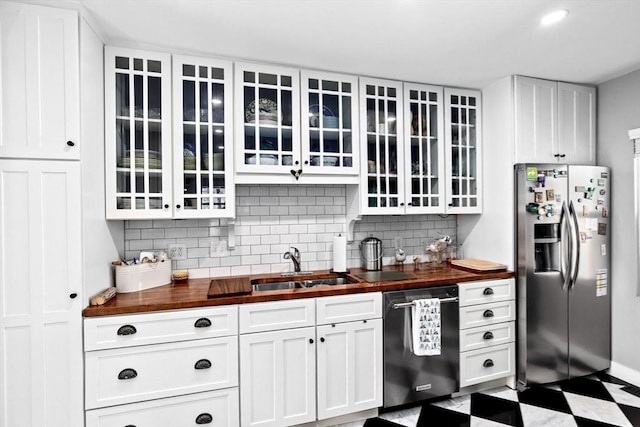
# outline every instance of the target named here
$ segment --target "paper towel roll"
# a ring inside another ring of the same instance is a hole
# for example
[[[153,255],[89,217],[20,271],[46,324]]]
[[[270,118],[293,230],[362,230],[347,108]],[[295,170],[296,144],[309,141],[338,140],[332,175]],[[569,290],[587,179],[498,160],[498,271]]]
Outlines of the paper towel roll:
[[[347,250],[346,248],[347,244],[346,235],[341,234],[333,237],[333,272],[346,272],[347,270],[346,266],[347,262]]]

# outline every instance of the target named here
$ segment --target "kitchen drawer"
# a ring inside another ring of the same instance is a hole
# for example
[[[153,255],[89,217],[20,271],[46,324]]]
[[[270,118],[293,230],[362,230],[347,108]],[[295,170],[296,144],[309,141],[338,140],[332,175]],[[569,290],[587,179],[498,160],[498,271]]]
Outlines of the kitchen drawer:
[[[460,309],[460,329],[484,326],[488,325],[515,320],[515,301],[510,301],[500,302],[462,307]]]
[[[488,381],[513,375],[515,374],[515,343],[510,343],[502,345],[489,347],[485,349],[476,350],[465,352],[460,354],[460,387],[466,387],[471,385]]]
[[[237,387],[217,391],[200,393],[112,407],[92,410],[86,412],[86,427],[143,426],[165,427],[188,426],[203,424],[213,427],[239,427],[239,400]]]
[[[260,303],[244,304],[239,307],[239,328],[241,334],[270,331],[303,327],[315,326],[315,299],[311,298],[303,299]]]
[[[84,318],[84,341],[85,351],[153,344],[236,335],[238,330],[237,311],[237,305],[212,308],[192,309],[140,314]]]
[[[515,341],[515,321],[495,324],[487,326],[465,329],[460,331],[460,350],[461,352],[479,349],[497,345],[504,344]]]
[[[374,293],[369,293],[346,295],[323,297],[316,299],[316,307],[317,325],[321,325],[377,318],[382,318],[382,294],[378,292]]]
[[[238,382],[238,336],[183,342],[89,352],[85,353],[85,408],[89,409],[185,394],[236,386]]]
[[[490,280],[484,281],[462,283],[458,284],[459,290],[459,303],[460,307],[478,304],[502,301],[511,300],[515,299],[515,280],[511,278],[509,279]]]

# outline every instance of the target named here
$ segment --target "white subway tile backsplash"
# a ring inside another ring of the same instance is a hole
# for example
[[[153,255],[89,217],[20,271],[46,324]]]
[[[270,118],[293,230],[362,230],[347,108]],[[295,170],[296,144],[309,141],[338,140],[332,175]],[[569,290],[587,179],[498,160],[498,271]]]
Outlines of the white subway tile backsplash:
[[[344,185],[237,185],[236,190],[236,215],[234,229],[236,247],[229,250],[229,256],[210,257],[210,243],[229,239],[228,219],[148,220],[125,221],[125,254],[127,258],[138,257],[141,250],[162,250],[172,243],[186,244],[188,259],[172,262],[173,269],[188,269],[191,277],[215,277],[292,271],[293,267],[291,261],[283,259],[283,254],[293,246],[297,247],[302,255],[302,269],[307,270],[328,269],[332,268],[332,246],[333,236],[346,231],[346,189]],[[354,225],[354,242],[348,244],[347,252],[348,256],[347,264],[350,268],[360,266],[359,241],[371,235],[382,238],[385,257],[390,263],[398,236],[407,255],[423,255],[425,246],[446,233],[455,239],[456,227],[456,217],[451,215],[445,218],[435,215],[405,215],[397,216],[381,215],[377,216],[365,216]]]

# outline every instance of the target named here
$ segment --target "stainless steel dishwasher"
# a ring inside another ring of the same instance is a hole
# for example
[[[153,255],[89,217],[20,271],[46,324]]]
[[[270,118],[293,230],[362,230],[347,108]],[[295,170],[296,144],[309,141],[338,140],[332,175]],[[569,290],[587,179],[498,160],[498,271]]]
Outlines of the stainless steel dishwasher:
[[[384,343],[383,404],[385,408],[448,395],[458,391],[459,387],[459,316],[458,289],[457,285],[388,292],[384,293]],[[412,340],[411,315],[414,299],[439,298],[441,315],[441,354],[436,356],[416,356],[412,350]]]

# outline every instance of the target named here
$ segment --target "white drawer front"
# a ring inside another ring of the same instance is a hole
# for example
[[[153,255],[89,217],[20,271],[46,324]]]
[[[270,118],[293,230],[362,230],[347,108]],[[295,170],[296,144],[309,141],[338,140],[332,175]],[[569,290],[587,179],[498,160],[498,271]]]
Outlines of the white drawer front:
[[[237,387],[223,390],[156,400],[87,411],[86,416],[86,427],[141,426],[167,427],[190,426],[204,423],[210,419],[209,423],[203,424],[212,427],[239,427],[239,400]]]
[[[458,284],[459,290],[460,307],[478,304],[510,300],[515,299],[515,279],[511,278],[509,279],[490,280],[484,281],[462,283]]]
[[[515,320],[515,301],[501,302],[464,307],[460,308],[460,329],[484,326]]]
[[[260,303],[244,304],[239,307],[239,328],[241,334],[269,331],[303,327],[315,326],[315,298]]]
[[[378,292],[376,293],[370,293],[324,297],[316,299],[317,321],[318,325],[337,323],[377,318],[381,318],[382,314],[382,294]]]
[[[182,341],[197,339],[236,335],[238,330],[237,311],[237,305],[213,308],[193,309],[152,313],[84,318],[84,341],[85,351],[127,347],[140,345]]]
[[[85,356],[85,397],[86,409],[90,409],[139,401],[168,397],[175,395],[206,391],[238,385],[238,336],[184,342],[88,352]]]
[[[463,352],[507,343],[515,341],[515,322],[510,322],[495,324],[488,326],[466,329],[460,331],[460,351]]]
[[[515,342],[503,345],[490,347],[486,349],[477,350],[461,353],[460,358],[460,369],[461,387],[466,387],[471,385],[488,381],[513,375],[515,374]]]

